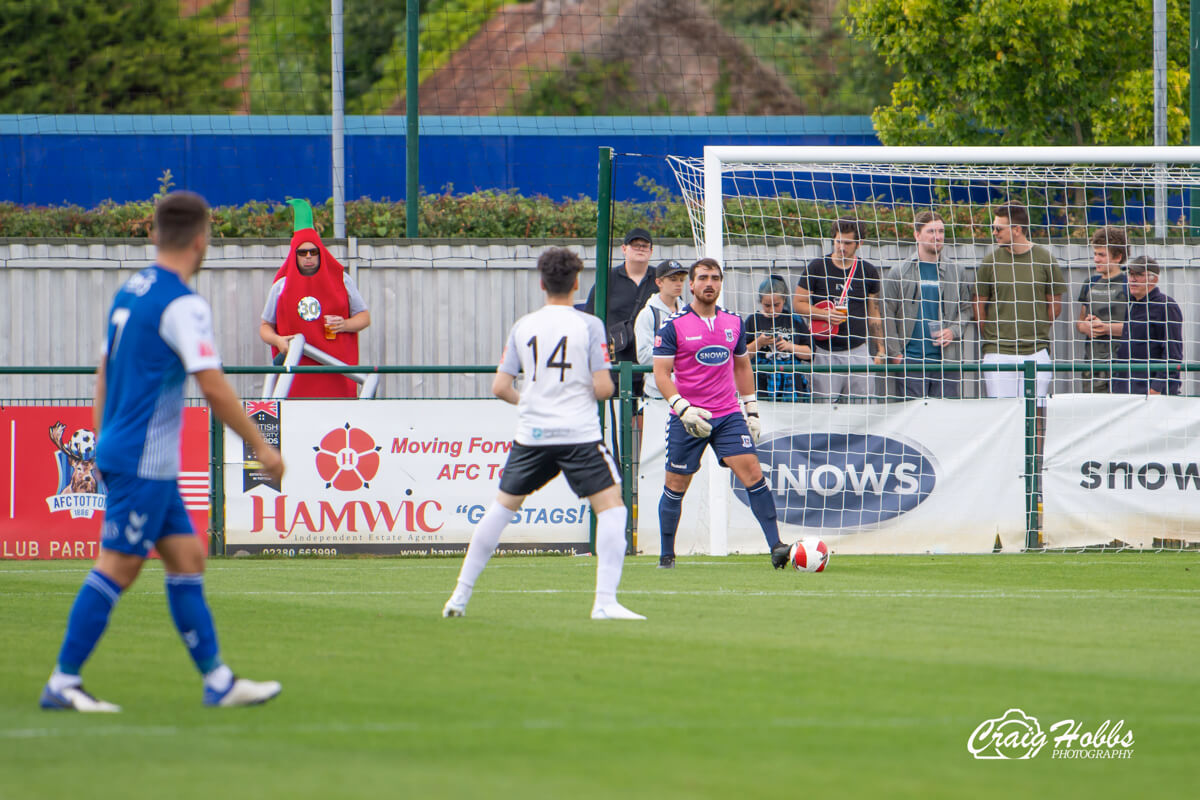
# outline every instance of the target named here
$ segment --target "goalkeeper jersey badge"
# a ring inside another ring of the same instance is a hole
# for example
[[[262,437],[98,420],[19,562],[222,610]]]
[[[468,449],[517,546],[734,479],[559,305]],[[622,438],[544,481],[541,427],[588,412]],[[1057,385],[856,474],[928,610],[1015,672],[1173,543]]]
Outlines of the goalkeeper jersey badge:
[[[299,317],[305,321],[315,321],[321,317],[321,305],[318,299],[312,296],[305,296],[298,301],[297,306],[297,312]]]

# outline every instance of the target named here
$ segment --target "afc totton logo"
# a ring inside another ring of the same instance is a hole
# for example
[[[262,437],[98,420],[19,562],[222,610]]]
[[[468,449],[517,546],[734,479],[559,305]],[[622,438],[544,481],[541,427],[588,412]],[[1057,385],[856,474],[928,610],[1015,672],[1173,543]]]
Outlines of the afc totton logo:
[[[96,511],[103,511],[105,507],[105,489],[95,464],[96,454],[96,437],[94,431],[86,428],[78,429],[64,442],[65,424],[60,421],[49,428],[49,437],[56,449],[54,457],[58,475],[58,485],[55,495],[45,498],[50,512],[69,511],[72,518],[91,518]]]
[[[380,448],[368,432],[347,423],[342,427],[332,430],[323,437],[319,445],[313,448],[316,453],[315,461],[317,472],[326,483],[326,487],[348,492],[369,487],[369,483],[378,472],[381,460],[379,454]]]
[[[1010,708],[1001,717],[984,720],[971,734],[967,742],[967,748],[974,758],[981,760],[1030,760],[1037,756],[1054,734],[1051,757],[1058,759],[1097,759],[1130,758],[1133,753],[1134,736],[1132,730],[1125,728],[1124,720],[1116,721],[1106,720],[1094,730],[1083,731],[1083,722],[1072,719],[1059,720],[1044,731],[1036,717],[1027,714],[1019,708]]]

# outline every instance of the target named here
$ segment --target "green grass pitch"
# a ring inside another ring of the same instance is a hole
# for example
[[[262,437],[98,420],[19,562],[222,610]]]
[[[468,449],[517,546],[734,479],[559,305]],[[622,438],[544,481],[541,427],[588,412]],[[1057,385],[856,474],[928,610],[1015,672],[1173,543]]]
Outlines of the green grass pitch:
[[[595,560],[587,558],[497,558],[483,574],[465,619],[443,620],[439,613],[457,575],[458,560],[217,560],[209,565],[208,589],[227,663],[246,677],[283,681],[282,697],[260,709],[202,709],[199,681],[168,619],[159,565],[152,563],[118,607],[106,637],[83,675],[94,694],[125,706],[118,716],[39,712],[36,699],[55,657],[70,603],[89,565],[79,562],[0,562],[0,798],[79,798],[320,798],[802,798],[806,797],[951,798],[1195,796],[1200,736],[1200,560],[1189,554],[1050,554],[1017,556],[834,557],[825,575],[772,572],[765,557],[685,558],[669,573],[645,557],[627,560],[620,598],[647,622],[594,622],[589,619]],[[1017,707],[1047,727],[1060,719],[1079,719],[1087,730],[1120,719],[1136,738],[1132,758],[1085,761],[1052,759],[1053,740],[1032,760],[976,760],[966,748],[973,729]]]

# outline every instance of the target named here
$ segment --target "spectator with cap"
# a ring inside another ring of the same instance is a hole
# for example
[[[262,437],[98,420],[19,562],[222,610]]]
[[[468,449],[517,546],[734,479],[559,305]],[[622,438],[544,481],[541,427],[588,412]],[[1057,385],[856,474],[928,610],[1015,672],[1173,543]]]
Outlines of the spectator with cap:
[[[1141,256],[1130,260],[1127,269],[1129,304],[1126,321],[1119,332],[1122,338],[1117,350],[1117,361],[1133,365],[1154,362],[1170,362],[1173,366],[1164,370],[1111,376],[1111,384],[1113,393],[1181,395],[1182,386],[1178,368],[1183,359],[1182,313],[1178,304],[1157,287],[1160,275],[1160,266],[1152,257]]]
[[[653,295],[637,315],[634,326],[638,361],[641,365],[652,366],[656,334],[664,321],[682,309],[682,296],[689,269],[676,260],[665,260],[657,265],[654,272],[658,293]],[[663,398],[658,390],[652,374],[645,376],[644,393],[647,398]]]
[[[625,261],[611,270],[608,286],[608,302],[605,320],[614,362],[638,362],[637,347],[634,325],[637,316],[657,289],[655,272],[649,268],[653,245],[651,234],[643,228],[633,228],[625,236],[621,247]],[[584,305],[584,312],[596,314],[594,285]],[[634,396],[641,396],[643,387],[643,374],[635,373],[633,377]]]

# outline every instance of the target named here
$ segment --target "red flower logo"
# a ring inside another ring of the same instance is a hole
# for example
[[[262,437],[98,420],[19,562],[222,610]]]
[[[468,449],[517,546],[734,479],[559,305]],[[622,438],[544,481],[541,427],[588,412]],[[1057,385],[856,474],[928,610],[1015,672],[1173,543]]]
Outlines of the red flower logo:
[[[325,435],[318,446],[313,447],[317,454],[315,460],[318,473],[326,482],[326,487],[348,492],[369,487],[369,482],[377,474],[380,464],[379,448],[368,433],[346,423],[343,428],[335,429]]]

